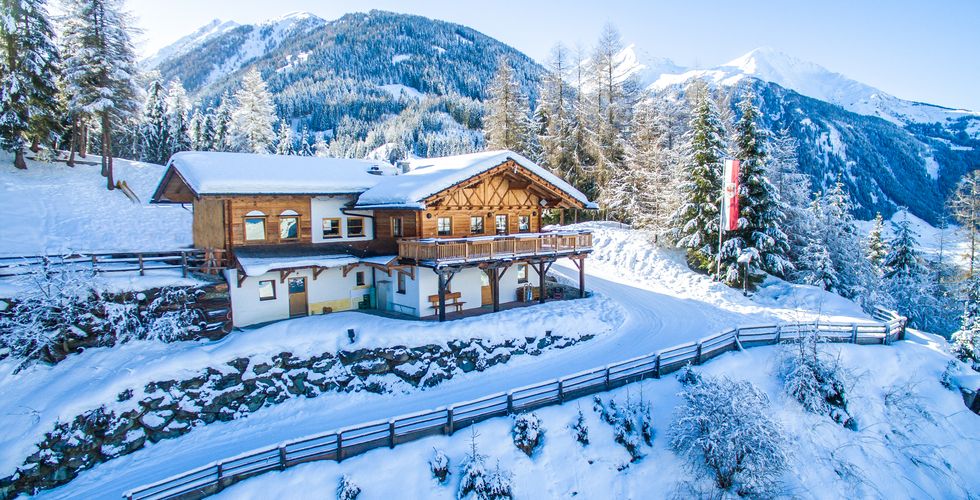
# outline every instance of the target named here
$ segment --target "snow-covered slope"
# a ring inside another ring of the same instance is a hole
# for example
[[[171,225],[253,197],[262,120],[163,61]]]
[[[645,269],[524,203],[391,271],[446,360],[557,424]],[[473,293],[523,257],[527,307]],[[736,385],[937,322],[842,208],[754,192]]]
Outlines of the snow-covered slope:
[[[192,33],[181,38],[175,42],[159,50],[141,62],[145,69],[154,69],[163,61],[169,58],[178,56],[191,50],[213,37],[234,29],[240,25],[233,21],[222,21],[219,19],[215,19]]]
[[[99,157],[91,155],[72,168],[62,162],[44,163],[29,160],[26,171],[16,170],[8,153],[0,153],[0,213],[8,214],[6,222],[0,226],[0,256],[19,256],[67,252],[110,251],[171,250],[191,246],[191,212],[179,206],[149,205],[148,201],[163,173],[164,166],[118,159],[114,159],[115,180],[127,182],[140,199],[141,203],[132,203],[120,190],[108,191],[105,187],[105,179],[100,174]]]
[[[776,374],[780,348],[768,347],[729,353],[699,368],[704,376],[724,376],[753,383],[768,395],[771,402],[770,415],[781,424],[788,439],[788,471],[780,479],[777,497],[813,499],[860,498],[971,498],[980,486],[980,457],[973,448],[980,435],[980,418],[965,409],[958,393],[944,389],[938,381],[950,357],[942,351],[940,339],[915,335],[911,341],[888,346],[839,345],[827,347],[855,377],[848,391],[850,409],[858,421],[857,431],[847,430],[827,417],[808,413],[786,395]],[[511,473],[514,498],[738,498],[733,494],[723,494],[708,483],[691,491],[691,471],[684,460],[669,449],[669,431],[682,386],[673,376],[631,385],[612,393],[618,404],[641,397],[652,405],[654,436],[652,446],[639,445],[644,457],[636,463],[615,439],[612,427],[600,419],[588,398],[536,411],[544,428],[543,445],[529,458],[512,444],[510,418],[497,418],[447,436],[432,437],[390,449],[381,449],[337,463],[329,461],[305,464],[280,472],[271,472],[235,485],[216,496],[221,499],[262,499],[271,497],[304,500],[310,491],[335,491],[344,474],[361,487],[364,500],[392,498],[454,498],[460,482],[460,467],[475,431],[477,445],[491,468],[498,464]],[[431,477],[428,463],[437,448],[449,455],[451,475],[443,486]],[[575,440],[575,431],[570,427],[580,409],[585,417],[590,443],[584,447]]]
[[[663,71],[649,86],[657,91],[695,78],[704,78],[719,84],[729,86],[737,83],[747,76],[776,84],[804,95],[837,105],[855,113],[879,117],[900,125],[919,123],[945,122],[965,117],[974,117],[980,120],[980,114],[962,109],[953,109],[901,99],[813,63],[805,61],[771,48],[763,46],[717,67],[706,69],[695,69],[679,72]]]

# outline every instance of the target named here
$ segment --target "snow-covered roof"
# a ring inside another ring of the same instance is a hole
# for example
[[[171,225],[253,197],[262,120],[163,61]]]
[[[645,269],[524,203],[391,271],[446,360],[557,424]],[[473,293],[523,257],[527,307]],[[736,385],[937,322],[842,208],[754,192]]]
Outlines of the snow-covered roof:
[[[498,150],[471,154],[433,158],[408,160],[409,172],[385,178],[359,196],[357,207],[385,208],[389,207],[425,209],[423,201],[430,196],[500,165],[511,159],[566,194],[590,208],[595,208],[594,204],[588,200],[586,196],[566,182],[530,160],[512,151],[506,150]]]
[[[171,157],[169,164],[197,195],[212,194],[324,194],[359,193],[372,187],[395,172],[394,167],[384,161],[313,157],[271,155],[219,152],[178,152]],[[371,169],[384,175],[370,174]]]
[[[280,270],[318,267],[323,268],[335,268],[359,263],[372,264],[384,266],[389,265],[398,256],[392,255],[358,257],[345,252],[322,248],[312,245],[270,246],[237,247],[235,254],[237,260],[245,275],[250,276],[259,276],[271,271]]]

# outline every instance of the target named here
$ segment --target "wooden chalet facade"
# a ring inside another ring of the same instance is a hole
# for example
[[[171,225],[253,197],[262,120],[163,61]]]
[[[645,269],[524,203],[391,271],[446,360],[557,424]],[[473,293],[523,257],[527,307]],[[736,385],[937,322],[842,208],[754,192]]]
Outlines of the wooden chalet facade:
[[[235,324],[241,326],[288,317],[360,308],[376,308],[418,317],[435,316],[444,321],[447,312],[484,307],[498,311],[502,300],[546,300],[544,277],[555,259],[570,257],[580,269],[580,294],[584,294],[584,261],[591,248],[591,234],[586,231],[542,232],[542,211],[551,208],[595,208],[580,192],[527,159],[507,150],[450,157],[414,160],[395,166],[376,161],[197,152],[178,153],[172,158],[152,200],[156,203],[183,203],[193,207],[194,246],[226,257]]]

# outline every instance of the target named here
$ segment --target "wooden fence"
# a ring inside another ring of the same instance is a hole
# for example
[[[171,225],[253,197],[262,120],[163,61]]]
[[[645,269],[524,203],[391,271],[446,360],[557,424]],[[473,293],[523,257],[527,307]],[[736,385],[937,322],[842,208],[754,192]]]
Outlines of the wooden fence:
[[[888,311],[878,311],[874,314],[883,323],[803,323],[744,327],[603,367],[445,407],[401,416],[389,420],[366,423],[284,443],[215,462],[127,492],[123,496],[128,500],[161,499],[197,499],[211,495],[236,482],[273,470],[281,470],[303,463],[322,460],[339,461],[377,448],[388,447],[430,436],[451,434],[457,430],[491,418],[528,411],[605,391],[648,378],[657,378],[680,369],[689,363],[697,365],[729,351],[793,341],[812,331],[827,341],[860,344],[884,344],[903,339],[906,319]]]
[[[142,276],[146,271],[157,270],[179,269],[185,278],[189,272],[218,273],[226,264],[222,250],[187,249],[183,250],[152,252],[79,253],[59,255],[6,257],[0,257],[0,277],[28,274],[43,264],[46,258],[51,266],[61,266],[70,265],[83,270],[89,269],[96,273],[137,272]]]

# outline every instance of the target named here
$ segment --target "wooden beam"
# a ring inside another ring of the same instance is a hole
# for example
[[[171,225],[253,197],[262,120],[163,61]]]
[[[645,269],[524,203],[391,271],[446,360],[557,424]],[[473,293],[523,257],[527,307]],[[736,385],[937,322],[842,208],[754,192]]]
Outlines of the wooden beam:
[[[241,268],[239,266],[237,277],[237,284],[238,288],[241,288],[247,276]]]
[[[343,277],[347,277],[350,271],[352,270],[360,264],[358,263],[351,263],[353,264],[348,264],[342,267],[342,273]]]
[[[295,269],[282,269],[284,270],[279,270],[280,278],[280,283],[284,283],[286,279],[294,270]]]
[[[539,277],[539,303],[543,304],[545,301],[545,277],[547,272],[546,263],[542,260],[539,264],[540,271],[538,271]],[[547,266],[550,268],[550,265]]]
[[[313,280],[316,280],[321,273],[326,270],[326,268],[317,266],[313,268],[312,272],[313,276]]]

